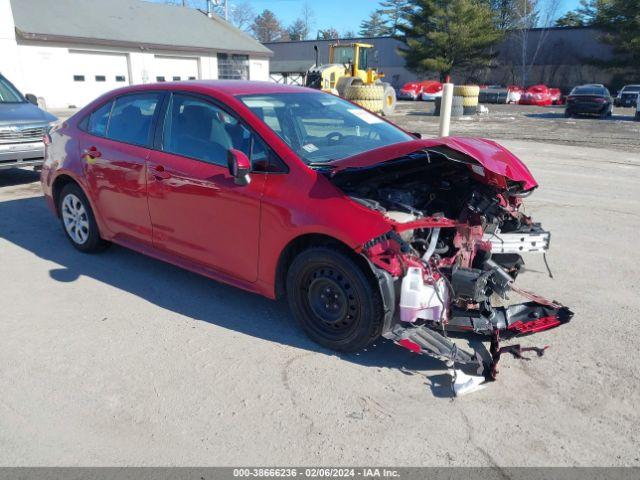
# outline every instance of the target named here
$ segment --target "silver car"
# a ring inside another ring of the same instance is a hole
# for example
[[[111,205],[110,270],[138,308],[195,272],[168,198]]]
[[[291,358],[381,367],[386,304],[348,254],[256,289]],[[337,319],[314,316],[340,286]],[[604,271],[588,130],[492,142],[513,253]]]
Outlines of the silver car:
[[[23,96],[5,77],[0,74],[0,169],[16,167],[31,166],[37,167],[44,162],[44,149],[43,138],[52,124],[56,121],[56,117],[38,108],[36,96],[31,95]]]

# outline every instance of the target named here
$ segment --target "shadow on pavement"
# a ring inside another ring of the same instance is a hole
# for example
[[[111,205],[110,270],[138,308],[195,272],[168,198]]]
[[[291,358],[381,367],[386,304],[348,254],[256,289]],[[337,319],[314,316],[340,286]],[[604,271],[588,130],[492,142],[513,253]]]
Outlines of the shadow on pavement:
[[[40,173],[30,169],[25,169],[14,168],[10,169],[4,169],[0,170],[0,187],[20,185],[32,183],[38,181]]]
[[[58,221],[47,208],[42,196],[0,202],[0,238],[58,265],[47,273],[52,280],[60,282],[73,282],[83,275],[135,295],[162,308],[196,320],[206,322],[259,338],[329,355],[336,354],[320,347],[307,338],[290,314],[285,301],[278,302],[225,285],[124,248],[114,245],[105,252],[95,255],[84,254],[74,249],[68,242]],[[382,338],[366,350],[357,354],[339,355],[343,360],[369,367],[383,367],[418,372],[444,369],[443,363],[427,357],[414,355]]]

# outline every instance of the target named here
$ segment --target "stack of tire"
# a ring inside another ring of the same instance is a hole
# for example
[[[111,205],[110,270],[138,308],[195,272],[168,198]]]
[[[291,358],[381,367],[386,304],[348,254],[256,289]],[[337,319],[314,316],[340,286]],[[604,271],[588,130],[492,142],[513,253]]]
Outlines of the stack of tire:
[[[382,83],[372,84],[365,84],[354,82],[344,88],[344,97],[362,107],[374,113],[382,113],[386,115],[393,113],[396,105],[396,99],[395,90],[390,85]]]
[[[477,113],[477,109],[479,101],[479,96],[480,90],[479,86],[475,85],[461,85],[459,86],[454,86],[454,97],[458,96],[462,97],[462,103],[463,115],[473,115]]]
[[[451,117],[460,117],[464,115],[473,115],[477,113],[478,99],[480,90],[478,86],[472,85],[464,85],[460,86],[454,86],[451,111]],[[441,98],[436,98],[434,115],[439,117],[441,108]]]

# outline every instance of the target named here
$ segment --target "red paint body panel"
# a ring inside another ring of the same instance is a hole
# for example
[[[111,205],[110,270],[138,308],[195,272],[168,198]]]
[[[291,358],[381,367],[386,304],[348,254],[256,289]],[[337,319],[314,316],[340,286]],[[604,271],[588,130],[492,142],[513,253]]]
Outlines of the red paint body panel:
[[[53,143],[48,146],[41,178],[45,199],[53,206],[53,183],[62,175],[67,175],[79,184],[89,198],[103,238],[205,275],[269,297],[275,296],[277,266],[283,250],[296,238],[310,234],[320,234],[334,238],[355,249],[368,241],[389,231],[393,227],[383,215],[351,200],[324,175],[307,167],[282,139],[234,96],[239,94],[297,92],[320,93],[297,87],[258,82],[223,81],[219,82],[194,81],[128,87],[105,94],[80,111],[51,134]],[[249,186],[236,186],[226,168],[159,151],[120,143],[93,136],[79,129],[78,124],[85,116],[106,101],[120,94],[151,90],[191,92],[213,98],[233,112],[258,134],[288,167],[288,173],[276,174],[252,173]],[[488,140],[453,138],[417,140],[375,150],[336,163],[336,169],[380,163],[427,147],[447,146],[473,158],[489,172],[482,177],[488,182],[508,179],[521,182],[526,190],[538,186],[525,165],[502,147]],[[89,162],[80,152],[94,146],[102,155]]]
[[[424,139],[388,146],[367,152],[330,163],[336,167],[335,172],[350,168],[357,168],[368,167],[431,147],[445,146],[465,154],[475,160],[487,170],[492,173],[514,181],[521,182],[526,190],[537,187],[537,183],[525,164],[506,149],[495,142],[486,139],[453,137],[446,137],[433,139]]]

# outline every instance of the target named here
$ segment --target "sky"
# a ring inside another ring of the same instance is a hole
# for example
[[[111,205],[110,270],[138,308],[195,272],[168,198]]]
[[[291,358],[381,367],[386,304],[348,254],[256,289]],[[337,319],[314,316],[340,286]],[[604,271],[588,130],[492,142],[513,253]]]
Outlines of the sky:
[[[325,0],[317,1],[307,1],[315,14],[314,31],[320,28],[334,27],[341,33],[351,30],[357,32],[363,19],[379,6],[379,0]],[[249,0],[257,14],[265,9],[271,9],[286,26],[292,23],[299,15],[305,0]],[[575,8],[580,0],[561,0],[559,16],[567,11]],[[228,0],[232,3],[236,0]]]
[[[253,0],[247,0],[251,4],[254,11],[259,13],[266,9],[273,11],[286,27],[299,17],[303,5],[307,2],[314,12],[313,38],[318,30],[331,27],[335,28],[342,34],[348,31],[353,31],[357,34],[361,22],[374,10],[379,7],[379,0]],[[580,0],[560,0],[558,17],[567,11],[575,8]],[[241,4],[246,0],[229,0],[229,4]],[[205,4],[204,0],[190,0],[193,4],[200,3]],[[164,0],[151,0],[155,2]],[[172,1],[178,4],[177,0]]]

